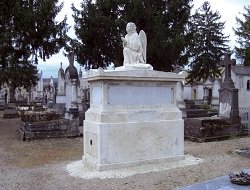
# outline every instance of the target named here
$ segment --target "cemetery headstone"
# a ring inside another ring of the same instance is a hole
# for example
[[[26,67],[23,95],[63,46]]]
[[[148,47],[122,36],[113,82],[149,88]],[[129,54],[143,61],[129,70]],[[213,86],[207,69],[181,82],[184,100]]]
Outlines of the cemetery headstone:
[[[222,63],[225,67],[225,78],[221,85],[221,87],[219,90],[219,116],[228,118],[234,126],[235,125],[240,125],[239,109],[238,104],[238,90],[239,89],[235,88],[234,83],[231,77],[231,65],[234,64],[234,60],[231,60],[229,55],[225,53],[223,62]]]

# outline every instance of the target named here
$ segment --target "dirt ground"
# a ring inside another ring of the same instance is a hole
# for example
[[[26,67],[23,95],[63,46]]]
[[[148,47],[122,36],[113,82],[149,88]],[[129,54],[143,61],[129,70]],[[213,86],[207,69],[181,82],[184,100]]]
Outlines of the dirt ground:
[[[19,119],[6,119],[4,120],[0,118],[0,190],[12,190],[16,189],[23,190],[51,190],[57,189],[64,190],[73,189],[94,190],[98,189],[107,190],[132,190],[139,190],[143,189],[154,190],[168,190],[177,189],[195,183],[207,180],[246,168],[250,168],[250,159],[232,152],[237,148],[245,148],[250,147],[250,136],[239,138],[233,138],[229,140],[215,142],[199,143],[185,141],[185,153],[204,159],[204,162],[199,164],[160,172],[153,172],[145,174],[140,174],[120,179],[96,179],[86,180],[69,176],[65,169],[68,163],[81,159],[83,151],[83,147],[82,138],[67,138],[55,139],[35,140],[27,142],[22,140],[17,136],[16,129],[20,121]]]

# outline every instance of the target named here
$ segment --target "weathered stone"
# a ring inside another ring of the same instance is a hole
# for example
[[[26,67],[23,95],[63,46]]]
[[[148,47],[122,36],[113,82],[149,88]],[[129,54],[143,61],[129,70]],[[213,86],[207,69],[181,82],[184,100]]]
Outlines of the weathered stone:
[[[243,148],[241,149],[237,149],[233,152],[235,152],[239,154],[250,158],[250,148]],[[250,174],[250,168],[249,170],[249,176]]]
[[[208,117],[209,115],[207,110],[201,109],[187,109],[186,112],[186,117],[189,118],[195,118],[204,117]]]
[[[64,116],[65,109],[65,105],[67,104],[63,103],[56,103],[53,107],[53,109],[57,111],[58,114]]]
[[[184,129],[185,138],[201,142],[206,141],[210,141],[222,139],[226,139],[232,136],[236,136],[240,134],[241,134],[241,127],[240,129],[238,125],[233,125],[231,120],[226,118],[216,117],[209,117],[205,118],[188,118],[184,119],[184,121],[185,131]]]
[[[18,130],[23,140],[29,139],[40,138],[61,137],[66,137],[79,136],[79,124],[79,120],[73,118],[78,117],[78,114],[80,113],[76,112],[72,113],[73,121],[71,120],[61,118],[59,114],[57,112],[53,111],[40,111],[25,110],[21,111],[21,117],[22,123]],[[75,122],[78,121],[78,124],[76,123]]]
[[[28,140],[38,138],[49,138],[54,137],[52,138],[59,137],[67,137],[68,135],[68,131],[69,125],[68,120],[63,119],[60,119],[56,120],[39,122],[22,122],[21,126],[18,128],[18,132],[21,134],[21,138],[24,140]]]
[[[16,108],[15,104],[10,104],[7,106],[8,107],[4,109],[3,118],[7,119],[14,118],[18,118],[19,116],[18,112]]]
[[[51,112],[53,111],[48,112],[44,111],[22,111],[21,114],[21,120],[25,122],[27,121],[30,122],[37,122],[48,121],[55,120],[59,119],[59,114],[56,112]]]
[[[235,119],[237,119],[240,121],[239,116],[238,97],[238,89],[236,89],[233,82],[231,78],[231,68],[232,60],[230,60],[230,58],[228,54],[225,54],[224,62],[225,68],[225,78],[222,84],[221,83],[221,87],[219,90],[219,116]],[[239,123],[240,126],[240,122]]]
[[[70,108],[69,111],[69,123],[68,136],[69,136],[73,137],[78,136],[80,135],[79,126],[79,112],[78,108]]]
[[[192,185],[182,188],[178,188],[178,190],[213,190],[249,190],[249,185],[240,185],[232,184],[228,176],[223,176],[221,177],[220,177],[207,181]]]

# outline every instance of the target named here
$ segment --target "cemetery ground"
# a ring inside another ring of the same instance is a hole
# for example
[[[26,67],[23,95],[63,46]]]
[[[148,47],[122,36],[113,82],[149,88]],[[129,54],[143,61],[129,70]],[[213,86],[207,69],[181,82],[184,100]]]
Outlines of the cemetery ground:
[[[83,151],[83,146],[82,137],[76,138],[43,139],[28,141],[21,141],[15,130],[21,121],[18,119],[2,119],[0,111],[0,190],[14,189],[29,190],[70,189],[98,189],[107,190],[118,189],[137,190],[141,189],[160,190],[170,190],[211,179],[217,177],[229,174],[231,172],[236,172],[246,168],[250,168],[250,158],[234,153],[234,150],[238,148],[248,148],[250,145],[250,136],[241,137],[241,138],[232,137],[228,140],[213,142],[200,143],[188,141],[185,141],[185,154],[190,154],[205,161],[196,165],[192,165],[174,169],[167,170],[159,172],[154,172],[143,174],[138,174],[124,178],[112,179],[91,179],[87,180],[70,176],[65,169],[68,164],[81,159]]]

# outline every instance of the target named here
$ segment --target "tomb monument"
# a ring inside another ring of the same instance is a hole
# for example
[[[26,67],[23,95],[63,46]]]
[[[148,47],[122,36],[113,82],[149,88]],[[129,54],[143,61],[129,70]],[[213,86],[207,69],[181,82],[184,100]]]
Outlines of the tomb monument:
[[[235,88],[234,83],[231,77],[231,65],[234,63],[231,63],[235,60],[231,60],[229,55],[227,54],[224,55],[224,60],[222,61],[222,65],[225,66],[225,77],[220,89],[219,90],[219,115],[225,117],[239,120],[238,96],[238,90],[239,89]]]
[[[231,125],[237,129],[238,129],[238,133],[239,133],[241,129],[240,127],[241,123],[241,119],[239,116],[239,108],[238,103],[239,105],[238,94],[238,90],[239,89],[235,88],[234,83],[231,77],[231,66],[235,60],[231,60],[229,55],[225,53],[223,62],[222,63],[225,67],[225,77],[220,89],[219,90],[219,116],[223,117],[228,119]]]
[[[90,87],[90,107],[86,113],[84,123],[84,152],[82,161],[84,165],[95,170],[100,171],[139,165],[179,160],[184,158],[184,123],[182,117],[182,113],[178,108],[176,104],[176,89],[177,83],[184,80],[184,76],[175,73],[167,72],[155,71],[151,65],[146,63],[146,34],[142,31],[137,35],[135,23],[128,23],[126,28],[127,32],[126,36],[121,38],[123,44],[124,62],[122,67],[119,67],[112,71],[107,71],[100,68],[97,71],[91,70],[87,73],[87,77]]]

